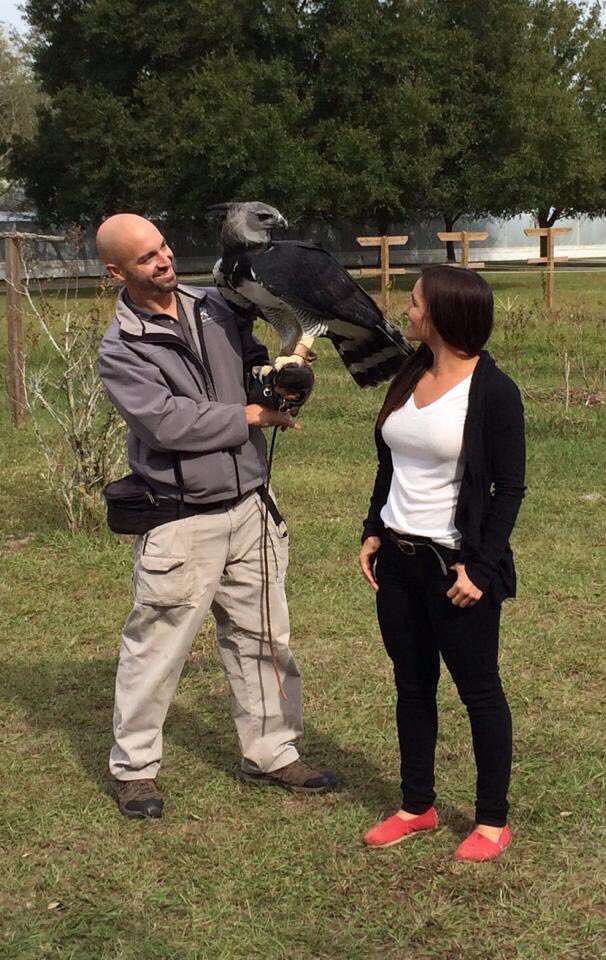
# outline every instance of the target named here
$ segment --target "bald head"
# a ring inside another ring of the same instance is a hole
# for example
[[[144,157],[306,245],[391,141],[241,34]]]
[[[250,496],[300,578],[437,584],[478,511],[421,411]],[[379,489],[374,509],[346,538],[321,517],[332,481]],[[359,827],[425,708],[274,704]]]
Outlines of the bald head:
[[[154,224],[139,215],[128,213],[120,213],[112,216],[102,223],[97,232],[96,241],[98,252],[110,275],[126,285],[130,294],[140,299],[159,294],[167,294],[178,286],[173,264],[174,257],[163,236]]]
[[[156,227],[148,220],[136,214],[122,213],[111,216],[102,223],[97,232],[96,239],[97,248],[100,257],[104,263],[120,264],[134,255],[137,256],[140,248],[160,242],[162,238]]]

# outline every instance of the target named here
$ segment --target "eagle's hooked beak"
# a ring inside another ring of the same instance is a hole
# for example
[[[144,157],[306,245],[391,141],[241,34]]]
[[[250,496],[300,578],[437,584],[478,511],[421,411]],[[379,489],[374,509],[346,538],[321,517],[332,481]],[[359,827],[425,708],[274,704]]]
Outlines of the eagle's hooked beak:
[[[288,222],[285,217],[280,214],[279,213],[274,226],[281,228],[286,229],[288,228]]]

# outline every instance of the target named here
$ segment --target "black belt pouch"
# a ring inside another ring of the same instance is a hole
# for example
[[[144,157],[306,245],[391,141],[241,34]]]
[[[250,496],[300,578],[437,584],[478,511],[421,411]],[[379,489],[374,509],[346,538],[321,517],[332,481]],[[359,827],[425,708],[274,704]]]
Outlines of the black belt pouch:
[[[130,474],[120,479],[112,482],[105,486],[102,491],[107,505],[107,520],[109,528],[115,533],[128,534],[145,534],[154,527],[179,519],[181,514],[179,501],[168,497],[158,497],[144,479],[134,474]]]

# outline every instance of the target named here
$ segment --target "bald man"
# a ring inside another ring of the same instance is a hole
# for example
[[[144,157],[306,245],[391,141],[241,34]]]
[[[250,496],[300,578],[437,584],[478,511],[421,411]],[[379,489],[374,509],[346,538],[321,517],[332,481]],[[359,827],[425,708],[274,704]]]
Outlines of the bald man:
[[[246,782],[279,786],[301,793],[322,793],[334,787],[334,774],[309,767],[296,750],[302,733],[301,678],[289,645],[289,625],[284,583],[288,559],[288,533],[267,486],[266,451],[262,427],[299,428],[290,416],[277,410],[281,399],[272,388],[267,350],[252,336],[252,319],[234,313],[216,289],[179,285],[172,252],[159,230],[144,217],[120,213],[103,222],[97,233],[98,252],[111,276],[124,285],[117,299],[116,315],[100,346],[99,372],[109,396],[128,425],[127,446],[132,475],[117,482],[113,491],[131,498],[127,532],[134,532],[134,606],[124,625],[116,682],[113,747],[109,758],[120,811],[127,817],[161,817],[164,802],[155,780],[161,763],[163,724],[185,660],[209,610],[215,616],[220,654],[231,690],[232,709],[242,753],[240,776]],[[269,645],[263,591],[267,572],[274,655]],[[268,570],[264,570],[263,519],[268,515]],[[254,390],[263,403],[253,402]]]

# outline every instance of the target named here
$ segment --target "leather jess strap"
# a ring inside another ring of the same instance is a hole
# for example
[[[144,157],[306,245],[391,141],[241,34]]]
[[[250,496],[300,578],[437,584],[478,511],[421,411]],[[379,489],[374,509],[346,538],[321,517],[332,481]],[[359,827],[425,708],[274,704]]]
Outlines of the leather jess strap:
[[[263,485],[256,490],[260,498],[269,511],[277,527],[283,522],[283,518],[279,511],[279,510],[269,491],[265,485]]]

